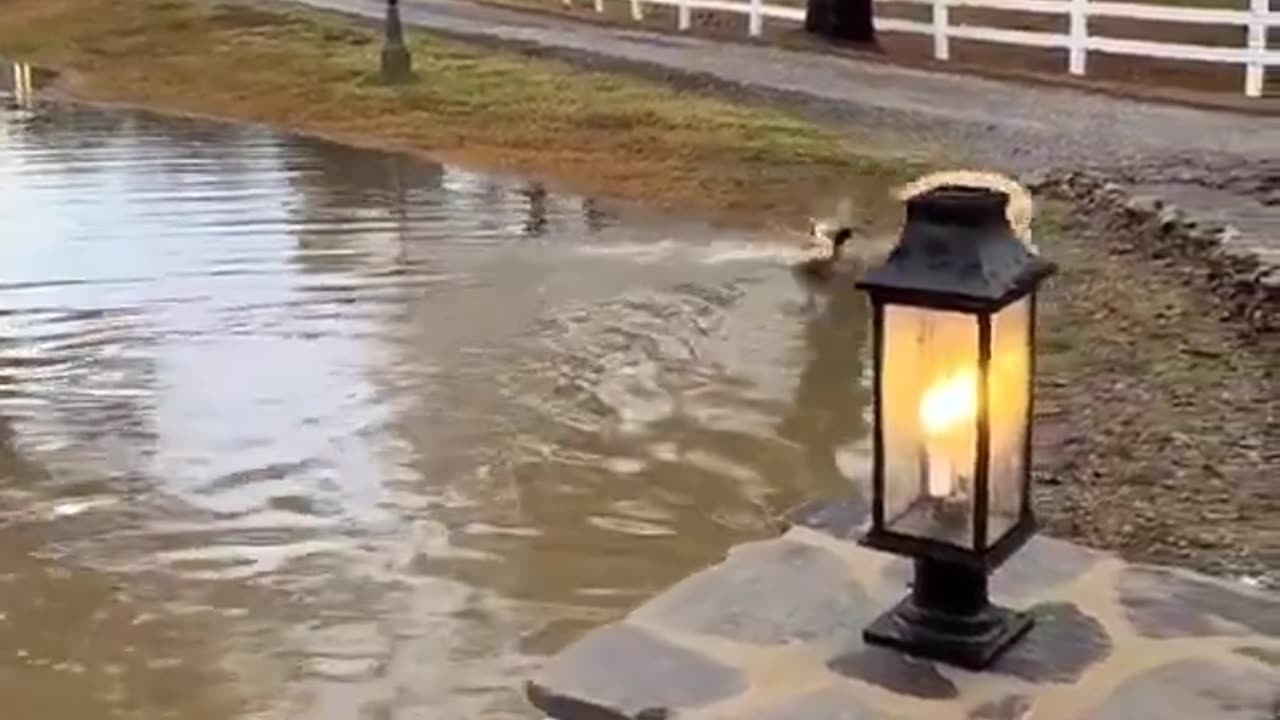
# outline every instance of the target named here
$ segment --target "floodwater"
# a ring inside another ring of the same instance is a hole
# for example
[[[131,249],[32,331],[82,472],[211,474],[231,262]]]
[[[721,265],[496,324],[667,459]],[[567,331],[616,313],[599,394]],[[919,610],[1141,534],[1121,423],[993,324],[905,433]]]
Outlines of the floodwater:
[[[130,718],[486,719],[531,717],[519,687],[546,654],[722,555],[728,545],[771,533],[771,516],[816,495],[847,494],[865,461],[865,339],[861,300],[847,285],[810,292],[788,271],[796,253],[782,240],[609,207],[514,180],[277,134],[268,130],[36,102],[29,95],[0,101],[0,692],[8,717],[59,720]]]

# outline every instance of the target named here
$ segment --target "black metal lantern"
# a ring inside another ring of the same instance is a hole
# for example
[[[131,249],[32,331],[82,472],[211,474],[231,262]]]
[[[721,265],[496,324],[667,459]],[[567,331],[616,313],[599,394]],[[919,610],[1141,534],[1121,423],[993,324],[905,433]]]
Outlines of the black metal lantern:
[[[875,405],[872,520],[862,544],[915,559],[915,578],[910,595],[864,630],[864,640],[973,669],[983,668],[1031,627],[1031,617],[990,604],[987,589],[988,575],[1036,532],[1030,497],[1030,462],[1036,289],[1056,269],[1015,236],[1006,218],[1007,194],[984,188],[947,186],[908,199],[906,221],[899,243],[883,265],[870,271],[857,285],[869,294],[873,312]]]

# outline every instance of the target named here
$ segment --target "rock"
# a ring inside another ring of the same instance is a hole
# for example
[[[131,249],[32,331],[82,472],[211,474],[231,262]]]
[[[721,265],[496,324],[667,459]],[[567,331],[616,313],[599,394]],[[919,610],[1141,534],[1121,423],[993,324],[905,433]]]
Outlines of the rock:
[[[1227,182],[1221,172],[1213,172],[1202,179],[1202,184],[1206,187],[1214,189],[1223,189],[1227,187]]]
[[[1126,201],[1124,206],[1126,211],[1133,215],[1141,217],[1147,217],[1157,214],[1164,204],[1162,200],[1156,197],[1148,195],[1136,195],[1131,197]]]
[[[1027,189],[1033,192],[1038,192],[1050,189],[1054,185],[1058,184],[1058,180],[1051,171],[1044,169],[1038,169],[1022,174],[1020,181]]]
[[[1184,212],[1174,204],[1167,204],[1158,210],[1157,217],[1161,230],[1165,232],[1169,232],[1173,230],[1181,224],[1184,218]]]
[[[1242,234],[1238,227],[1229,224],[1222,227],[1218,232],[1218,242],[1223,245],[1235,245],[1239,243],[1242,237]]]
[[[525,689],[531,703],[553,720],[663,720],[675,709],[700,707],[745,691],[748,684],[740,672],[694,652],[675,646],[637,627],[622,623],[594,631],[556,657]]]
[[[1228,172],[1227,176],[1230,183],[1238,185],[1246,184],[1250,184],[1258,180],[1256,169],[1246,166]]]
[[[1103,196],[1114,201],[1123,198],[1125,194],[1124,188],[1115,182],[1107,181],[1102,186],[1099,192]]]
[[[1212,257],[1217,262],[1232,276],[1233,281],[1240,281],[1246,284],[1251,284],[1258,278],[1259,262],[1258,256],[1251,248],[1239,245],[1225,244],[1215,250]]]
[[[1219,233],[1219,229],[1198,226],[1187,228],[1184,232],[1184,238],[1188,247],[1196,251],[1201,252],[1209,251],[1216,247],[1219,243],[1218,237]]]

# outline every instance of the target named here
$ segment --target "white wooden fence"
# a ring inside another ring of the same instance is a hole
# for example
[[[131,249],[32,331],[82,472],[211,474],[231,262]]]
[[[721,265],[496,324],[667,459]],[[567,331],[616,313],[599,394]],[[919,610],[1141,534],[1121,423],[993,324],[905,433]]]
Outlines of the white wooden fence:
[[[1094,52],[1165,59],[1236,64],[1245,67],[1245,95],[1261,98],[1267,66],[1280,66],[1280,48],[1268,49],[1268,28],[1280,27],[1280,13],[1269,10],[1269,0],[1250,0],[1250,10],[1217,9],[1089,0],[876,0],[877,4],[896,2],[931,6],[932,22],[878,17],[875,25],[881,30],[932,36],[935,59],[949,60],[951,38],[1044,48],[1060,48],[1068,50],[1068,72],[1085,76],[1088,54]],[[1089,34],[1089,18],[1123,18],[1171,23],[1247,27],[1246,47],[1211,46],[1105,37]],[[682,31],[690,29],[692,10],[707,10],[748,15],[748,33],[755,38],[762,34],[765,18],[803,24],[805,13],[803,8],[765,4],[764,0],[629,0],[632,18],[641,21],[645,4],[675,6],[678,27]],[[958,7],[1009,10],[1050,15],[1067,15],[1069,21],[1067,34],[954,24],[949,21],[949,9]],[[604,0],[593,0],[596,12],[604,12]],[[562,0],[567,7],[574,0]]]

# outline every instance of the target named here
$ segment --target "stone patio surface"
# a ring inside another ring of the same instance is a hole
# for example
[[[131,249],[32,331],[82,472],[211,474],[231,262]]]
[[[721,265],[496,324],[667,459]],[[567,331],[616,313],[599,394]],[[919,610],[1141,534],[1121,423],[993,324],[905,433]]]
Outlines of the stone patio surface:
[[[862,644],[861,629],[905,594],[912,570],[909,561],[866,550],[853,541],[861,513],[837,503],[811,505],[782,537],[738,546],[718,565],[691,576],[620,621],[591,632],[550,661],[527,686],[529,699],[553,720],[661,720],[665,718],[739,720],[1280,720],[1280,595],[1176,569],[1126,563],[1118,557],[1039,536],[992,577],[995,601],[1033,611],[1038,621],[1032,632],[986,672],[973,673]]]

